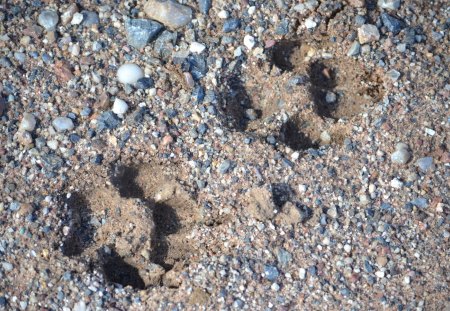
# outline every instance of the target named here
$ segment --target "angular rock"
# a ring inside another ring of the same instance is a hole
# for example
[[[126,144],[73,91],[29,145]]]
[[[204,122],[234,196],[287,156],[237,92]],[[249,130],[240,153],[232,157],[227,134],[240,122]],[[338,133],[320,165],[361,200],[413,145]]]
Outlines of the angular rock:
[[[144,19],[127,19],[125,22],[125,28],[127,36],[127,40],[128,44],[138,49],[140,49],[144,47],[155,38],[159,34],[163,27],[161,24],[155,21]]]
[[[271,219],[274,217],[274,211],[276,208],[272,198],[272,193],[268,189],[264,188],[254,188],[249,193],[249,197],[250,203],[248,207],[248,211],[252,217],[260,221],[263,221]]]
[[[84,16],[83,17],[82,25],[86,27],[91,27],[91,26],[99,24],[100,21],[97,13],[93,11],[87,11],[85,10],[80,13]]]
[[[36,125],[36,119],[33,114],[29,113],[24,113],[22,120],[20,124],[20,129],[25,131],[29,131],[30,132],[34,130]]]
[[[191,21],[192,17],[192,10],[190,7],[180,4],[174,0],[149,0],[144,7],[144,12],[151,18],[174,30],[182,27],[186,25]]]
[[[199,9],[201,13],[207,15],[209,11],[212,6],[212,0],[198,0]]]
[[[396,10],[400,7],[401,1],[402,0],[378,0],[378,3],[377,3],[379,7],[385,9]]]
[[[391,32],[395,35],[397,34],[405,27],[405,23],[401,20],[390,15],[386,13],[382,13],[381,15],[381,19],[383,23],[384,26]]]
[[[56,26],[59,20],[59,17],[56,11],[52,10],[43,10],[39,15],[38,19],[38,23],[48,31],[52,31],[56,29]]]
[[[227,20],[224,22],[223,29],[222,27],[223,32],[228,33],[233,31],[239,28],[241,24],[239,19],[235,18],[232,18]]]
[[[380,34],[378,28],[374,25],[369,24],[365,24],[358,29],[358,36],[360,44],[370,43],[371,42],[378,41],[380,38]]]

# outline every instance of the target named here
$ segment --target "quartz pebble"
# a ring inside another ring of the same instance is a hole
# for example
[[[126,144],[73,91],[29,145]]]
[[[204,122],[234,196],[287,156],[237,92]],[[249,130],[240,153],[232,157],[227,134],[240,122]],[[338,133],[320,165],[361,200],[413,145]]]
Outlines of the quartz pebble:
[[[29,131],[30,132],[34,130],[36,125],[36,119],[33,114],[29,113],[24,113],[22,120],[20,124],[20,129],[25,131]]]
[[[67,130],[72,130],[74,127],[73,121],[70,118],[66,117],[56,117],[52,122],[52,124],[56,131],[61,132],[63,132]]]
[[[38,19],[38,23],[48,31],[52,31],[56,29],[56,26],[59,20],[59,17],[56,11],[52,10],[43,10],[39,15]]]
[[[378,3],[377,3],[380,8],[392,10],[396,10],[400,7],[401,3],[401,0],[378,0]]]
[[[74,14],[72,18],[71,23],[73,25],[78,25],[82,23],[84,17],[83,14],[77,12],[77,13]]]
[[[313,18],[308,18],[305,20],[305,24],[306,28],[311,29],[316,27],[317,25],[317,24],[314,20]]]
[[[409,161],[411,156],[408,150],[408,146],[407,145],[403,143],[399,143],[396,147],[396,151],[391,155],[391,161],[397,164],[405,164]]]
[[[244,38],[244,44],[249,50],[253,49],[254,45],[255,45],[255,41],[254,37],[250,35],[246,35]]]
[[[198,42],[192,42],[190,45],[189,50],[190,52],[195,53],[202,53],[206,48],[206,46],[205,45]]]
[[[374,25],[369,24],[365,24],[358,29],[358,36],[360,44],[363,44],[378,41],[380,38],[380,34],[378,28]]]
[[[116,98],[113,105],[112,111],[116,114],[120,116],[126,113],[129,107],[127,103],[123,100],[119,98]]]
[[[125,64],[119,67],[118,71],[117,72],[117,77],[119,81],[120,82],[124,84],[135,84],[139,79],[144,77],[144,72],[138,65],[130,63],[131,64]]]
[[[223,10],[222,10],[218,13],[218,17],[221,19],[227,19],[229,17],[229,13],[227,11]]]
[[[172,29],[177,29],[182,27],[186,25],[191,21],[192,17],[192,10],[190,7],[180,4],[174,0],[161,1],[157,0],[149,0],[145,6],[144,5],[144,10],[148,17],[157,21]]]

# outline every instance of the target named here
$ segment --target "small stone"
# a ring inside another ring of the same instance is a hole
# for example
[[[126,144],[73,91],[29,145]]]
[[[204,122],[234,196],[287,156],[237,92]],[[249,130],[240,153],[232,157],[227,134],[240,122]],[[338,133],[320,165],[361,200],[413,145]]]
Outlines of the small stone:
[[[56,11],[52,10],[43,10],[39,15],[38,20],[38,24],[45,28],[48,31],[54,31],[59,20],[59,17]]]
[[[75,12],[72,18],[71,23],[73,25],[78,25],[82,23],[84,18],[83,14],[77,12],[76,14]]]
[[[193,42],[190,44],[189,51],[193,53],[198,53],[198,54],[203,52],[206,48],[206,46],[205,45],[198,42]]]
[[[336,102],[337,98],[336,94],[330,91],[329,90],[326,94],[326,95],[325,99],[328,104],[330,104]]]
[[[62,15],[61,13],[61,21],[63,25],[67,25],[72,20],[75,13],[78,12],[78,8],[76,4],[77,3],[72,3]]]
[[[383,23],[384,26],[391,32],[395,35],[397,34],[405,27],[405,23],[401,20],[390,15],[386,13],[382,13],[381,15],[381,19]]]
[[[401,1],[402,0],[378,0],[378,3],[377,3],[380,8],[392,10],[396,10],[400,7]]]
[[[180,4],[174,0],[168,0],[164,1],[158,0],[149,0],[144,7],[144,11],[147,15],[149,17],[165,25],[166,26],[175,30],[184,26],[191,22],[192,16],[192,10],[190,7]]]
[[[36,125],[36,119],[33,114],[29,113],[24,113],[22,120],[20,124],[20,129],[23,130],[28,131],[30,132],[34,130]]]
[[[354,7],[359,8],[361,8],[365,6],[365,0],[349,0],[349,4]]]
[[[257,119],[258,117],[257,113],[254,109],[250,108],[245,110],[245,114],[246,118],[252,121]]]
[[[100,21],[97,13],[93,11],[87,11],[85,10],[80,13],[83,15],[83,20],[82,25],[85,27],[90,27],[96,25],[98,25]]]
[[[327,215],[332,218],[335,219],[339,216],[338,215],[337,208],[334,206],[330,207],[327,211]]]
[[[120,119],[111,111],[106,111],[99,116],[97,120],[97,128],[100,132],[101,131],[105,129],[113,129],[117,128],[120,124]]]
[[[394,82],[397,81],[401,74],[400,73],[400,72],[394,69],[391,70],[387,72],[387,76]]]
[[[9,272],[13,270],[13,265],[11,263],[7,262],[2,262],[2,268],[7,272]]]
[[[265,278],[269,280],[270,281],[274,281],[278,278],[279,274],[278,270],[276,267],[268,265],[267,264],[264,268],[264,274]]]
[[[239,19],[235,18],[232,18],[227,20],[224,22],[223,29],[222,27],[223,32],[227,33],[232,32],[236,30],[240,27],[241,24]]]
[[[320,134],[320,138],[323,144],[330,144],[331,142],[331,138],[330,134],[326,131],[324,131]]]
[[[369,24],[365,24],[358,29],[358,36],[360,44],[363,44],[378,41],[380,38],[380,34],[378,28],[374,25]]]
[[[405,149],[404,145],[402,148],[397,148],[397,149],[391,156],[391,161],[397,164],[405,164],[410,160],[411,156],[409,152],[407,146]]]
[[[383,271],[378,271],[374,274],[379,278],[384,278],[385,274]]]
[[[418,159],[416,162],[416,164],[422,172],[426,172],[434,167],[433,162],[433,158],[431,157],[425,157]]]
[[[403,186],[403,181],[402,183],[399,179],[395,178],[390,182],[391,187],[398,189],[401,189]]]
[[[118,71],[117,72],[117,77],[119,81],[120,82],[124,84],[134,84],[140,79],[144,77],[144,72],[139,66],[135,64],[129,63],[130,64],[125,64],[119,67]]]
[[[311,29],[316,27],[317,25],[318,24],[314,21],[313,17],[312,17],[305,19],[305,25],[307,29]]]
[[[306,278],[306,269],[302,268],[300,268],[299,271],[299,278],[303,280]]]
[[[229,13],[227,11],[223,10],[222,10],[218,13],[218,17],[222,19],[227,19],[229,17]]]
[[[271,286],[271,289],[274,291],[279,291],[280,287],[277,283],[273,283]]]
[[[212,0],[198,0],[199,9],[201,13],[207,15],[212,6]]]
[[[411,280],[410,276],[405,276],[403,280],[403,282],[405,285],[409,285]]]
[[[127,18],[125,22],[125,28],[127,36],[127,40],[128,44],[138,49],[144,48],[147,44],[156,38],[163,28],[161,24],[155,21],[144,19],[131,19]]]
[[[347,53],[347,56],[356,56],[360,53],[361,47],[360,43],[358,41],[354,41],[349,49]]]
[[[124,114],[128,111],[129,107],[127,103],[123,100],[119,98],[116,98],[113,105],[112,110],[114,113],[120,116]]]
[[[73,120],[67,117],[56,117],[52,122],[53,127],[59,132],[63,132],[67,130],[72,130],[74,127]]]
[[[148,89],[154,87],[154,81],[152,78],[148,77],[145,77],[141,78],[136,82],[135,87],[138,89]]]
[[[231,161],[229,160],[225,160],[220,164],[219,168],[219,172],[222,174],[224,174],[228,172],[228,171],[231,167]]]
[[[253,49],[253,48],[255,45],[255,38],[253,36],[249,35],[245,35],[244,40],[244,44],[247,48],[249,50]]]

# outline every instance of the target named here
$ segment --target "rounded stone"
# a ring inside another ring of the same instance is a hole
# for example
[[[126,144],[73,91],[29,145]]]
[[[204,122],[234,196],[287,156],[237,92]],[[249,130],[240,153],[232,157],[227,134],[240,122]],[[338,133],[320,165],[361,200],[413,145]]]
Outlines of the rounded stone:
[[[38,23],[48,31],[50,31],[55,30],[57,24],[59,20],[59,17],[56,11],[50,10],[43,10],[39,15],[38,19]]]
[[[117,77],[119,81],[120,82],[124,84],[134,84],[140,79],[144,77],[144,72],[139,66],[135,64],[129,63],[130,64],[125,64],[119,67],[118,71],[117,72]]]
[[[411,156],[407,148],[403,148],[396,150],[391,156],[391,161],[398,164],[405,164],[410,160]]]
[[[127,103],[123,100],[119,98],[116,98],[114,102],[112,110],[115,114],[119,115],[123,115],[124,114],[128,111],[129,107]]]
[[[24,113],[22,120],[20,124],[20,129],[23,130],[28,131],[30,132],[34,130],[36,125],[36,119],[33,114],[29,113]]]
[[[63,132],[67,130],[71,130],[74,128],[74,124],[72,120],[70,118],[66,117],[56,117],[52,122],[52,124],[56,131],[61,132]]]

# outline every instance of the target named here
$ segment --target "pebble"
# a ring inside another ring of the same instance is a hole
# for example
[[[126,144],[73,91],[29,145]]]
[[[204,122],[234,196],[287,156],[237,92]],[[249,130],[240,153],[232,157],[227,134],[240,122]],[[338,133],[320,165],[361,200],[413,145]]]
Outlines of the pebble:
[[[43,10],[39,15],[38,19],[38,23],[48,31],[54,31],[59,20],[59,17],[56,11],[52,10]]]
[[[96,25],[98,25],[100,21],[97,13],[93,11],[87,11],[85,10],[80,13],[83,15],[83,20],[82,25],[85,27],[90,27]]]
[[[374,274],[379,278],[384,278],[385,274],[383,271],[378,271]]]
[[[246,49],[252,50],[255,45],[255,38],[253,36],[249,35],[245,35],[244,40],[243,39],[244,45],[248,48]]]
[[[410,160],[411,156],[408,150],[408,146],[406,144],[402,143],[398,144],[397,143],[396,150],[391,156],[391,161],[397,164],[405,164]]]
[[[144,11],[147,15],[149,17],[161,23],[166,26],[175,30],[184,26],[191,22],[192,16],[192,10],[190,7],[180,4],[174,0],[161,1],[159,0],[149,0],[144,7]]]
[[[229,13],[227,11],[223,10],[221,10],[220,12],[219,10],[218,17],[222,19],[227,19],[229,17]]]
[[[433,158],[431,157],[424,157],[422,158],[421,158],[416,161],[416,165],[419,167],[420,171],[424,172],[424,173],[431,169],[434,165],[433,164]]]
[[[306,269],[302,268],[299,268],[299,278],[303,280],[304,279],[306,278]]]
[[[155,39],[158,34],[162,31],[163,27],[161,24],[155,21],[144,19],[126,19],[125,23],[125,27],[127,38],[127,43],[137,49],[143,48],[150,42]]]
[[[120,116],[124,114],[128,111],[129,107],[127,103],[123,100],[119,98],[116,98],[113,105],[112,111],[116,114]]]
[[[34,130],[36,125],[36,119],[33,114],[29,113],[24,113],[23,117],[20,124],[20,129],[23,130],[28,131],[30,132]]]
[[[396,178],[392,179],[390,183],[391,187],[398,189],[402,188],[403,184],[404,183],[399,180],[400,179],[398,179]]]
[[[148,77],[144,77],[142,78],[141,78],[136,82],[135,87],[138,89],[148,89],[153,87],[154,85],[154,81],[152,78]]]
[[[380,38],[380,34],[378,28],[374,25],[370,24],[366,24],[358,28],[358,36],[360,44],[363,44],[378,41]]]
[[[220,164],[219,168],[219,172],[222,174],[223,174],[227,173],[231,166],[231,161],[229,160],[225,160]]]
[[[305,19],[305,26],[307,29],[311,29],[316,27],[317,25],[318,24],[314,21],[313,17],[312,17]]]
[[[380,8],[392,10],[396,10],[400,7],[401,3],[401,0],[378,0],[378,3],[377,3]]]
[[[78,12],[76,12],[73,16],[71,22],[72,25],[78,25],[82,23],[84,18],[83,14],[82,14]]]
[[[232,32],[236,30],[240,27],[241,24],[239,19],[235,18],[232,18],[227,20],[224,22],[223,29],[222,27],[223,32],[227,33]]]
[[[264,274],[265,278],[269,280],[270,281],[274,281],[278,278],[279,274],[279,272],[277,268],[273,266],[267,265],[264,268]]]
[[[354,41],[350,47],[347,53],[347,56],[356,56],[360,53],[361,47],[360,43],[358,41]]]
[[[394,69],[391,70],[387,72],[387,76],[394,82],[398,80],[401,75],[400,72]]]
[[[140,79],[144,77],[144,72],[139,66],[135,64],[129,63],[130,64],[125,64],[119,67],[118,71],[117,72],[117,77],[119,81],[120,82],[124,84],[134,84]]]
[[[337,98],[336,94],[330,91],[328,91],[325,98],[326,102],[330,104],[336,102]]]
[[[405,23],[401,20],[392,16],[387,13],[382,13],[381,15],[381,19],[383,23],[384,26],[391,32],[395,35],[399,33],[405,26]]]
[[[7,272],[9,272],[13,270],[13,265],[11,263],[7,262],[2,262],[2,268]]]
[[[206,46],[205,45],[198,42],[193,42],[190,44],[189,51],[193,53],[198,53],[198,54],[203,52],[206,48]]]
[[[198,0],[199,9],[201,13],[207,15],[212,6],[212,0]]]
[[[105,129],[113,129],[117,128],[120,124],[120,120],[117,116],[116,114],[111,111],[106,111],[99,116],[97,120],[97,128],[100,132],[101,131]]]
[[[52,122],[52,124],[56,131],[61,132],[63,132],[67,130],[71,130],[75,127],[74,126],[73,120],[67,117],[56,117]]]

